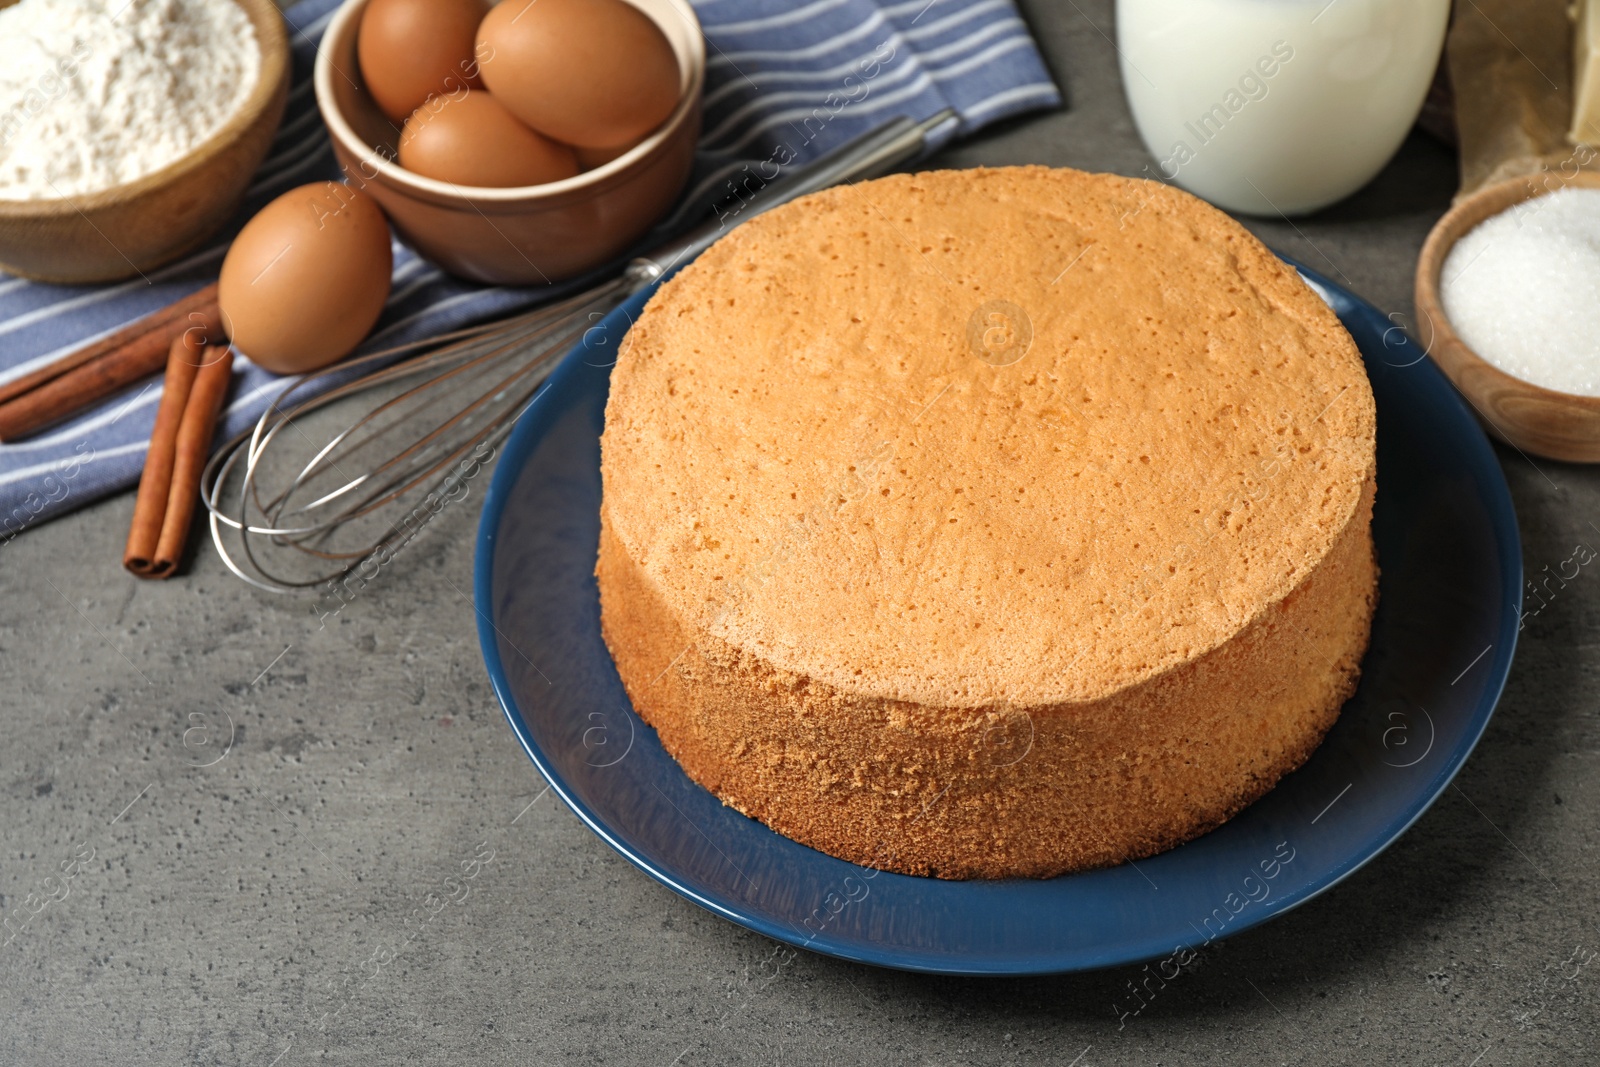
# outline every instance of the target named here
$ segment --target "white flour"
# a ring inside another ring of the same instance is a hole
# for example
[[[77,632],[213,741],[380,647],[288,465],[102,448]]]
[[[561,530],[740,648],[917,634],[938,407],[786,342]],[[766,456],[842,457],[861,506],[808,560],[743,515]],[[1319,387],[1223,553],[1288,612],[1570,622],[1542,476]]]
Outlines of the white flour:
[[[186,154],[222,125],[245,102],[259,75],[260,53],[250,19],[233,0],[22,0],[0,11],[0,199],[18,200],[63,197],[98,191],[145,176]]]

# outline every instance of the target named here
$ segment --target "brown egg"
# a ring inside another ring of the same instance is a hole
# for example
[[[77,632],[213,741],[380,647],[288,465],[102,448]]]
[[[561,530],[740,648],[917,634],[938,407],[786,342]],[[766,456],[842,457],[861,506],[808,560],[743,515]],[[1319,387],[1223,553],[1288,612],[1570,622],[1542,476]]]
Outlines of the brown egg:
[[[436,96],[414,112],[406,124],[399,143],[399,165],[419,175],[464,186],[507,187],[536,185],[574,176],[579,169],[571,148],[546,138],[517,120],[489,92],[466,92],[457,97]]]
[[[473,52],[477,28],[490,7],[486,0],[370,0],[362,14],[357,43],[358,64],[367,88],[380,109],[397,124],[402,122],[431,95],[483,88]]]
[[[503,0],[483,19],[477,38],[482,78],[488,89],[519,119],[551,138],[574,146],[601,148],[633,143],[661,124],[671,113],[679,99],[679,73],[676,58],[664,34],[649,17],[623,0]]]
[[[381,312],[389,292],[392,264],[389,228],[382,212],[369,196],[339,182],[319,182],[295,188],[269,203],[242,229],[225,256],[218,285],[218,299],[224,328],[235,347],[260,366],[278,373],[299,373],[324,367],[347,355],[367,335]]]

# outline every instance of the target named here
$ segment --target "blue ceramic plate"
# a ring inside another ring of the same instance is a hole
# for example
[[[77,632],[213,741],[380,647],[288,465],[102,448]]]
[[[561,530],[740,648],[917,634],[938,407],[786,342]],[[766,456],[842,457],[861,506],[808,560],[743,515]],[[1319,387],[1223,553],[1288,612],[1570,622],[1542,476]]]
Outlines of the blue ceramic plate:
[[[600,635],[595,577],[600,488],[598,443],[615,347],[653,289],[634,297],[564,361],[508,440],[483,509],[474,568],[480,637],[489,675],[516,737],[558,794],[596,834],[646,873],[699,905],[771,938],[841,958],[908,970],[975,975],[1026,975],[1097,968],[1156,958],[1258,925],[1328,889],[1370,860],[1410,826],[1450,782],[1485,729],[1510,667],[1518,628],[1522,576],[1519,537],[1507,485],[1486,438],[1442,374],[1375,308],[1309,271],[1303,271],[1338,313],[1365,357],[1377,401],[1380,486],[1374,523],[1382,574],[1380,604],[1359,690],[1311,761],[1231,822],[1199,839],[1134,865],[1038,881],[956,882],[870,872],[791,841],[725,806],[687,777],[633,711]]]

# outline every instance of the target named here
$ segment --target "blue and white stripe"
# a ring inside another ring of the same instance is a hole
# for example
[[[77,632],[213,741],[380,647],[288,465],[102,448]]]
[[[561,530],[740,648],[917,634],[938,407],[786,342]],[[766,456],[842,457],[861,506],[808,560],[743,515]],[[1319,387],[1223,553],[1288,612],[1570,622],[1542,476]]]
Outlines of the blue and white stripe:
[[[707,40],[708,62],[702,142],[687,194],[664,228],[679,226],[703,215],[731,193],[730,177],[770,157],[807,161],[894,115],[926,118],[949,106],[962,120],[936,132],[934,146],[1012,114],[1060,104],[1060,96],[1011,0],[812,0],[798,4],[776,0],[694,0]],[[214,280],[228,243],[246,219],[273,197],[306,182],[338,175],[311,88],[314,49],[340,0],[305,0],[287,11],[295,70],[285,119],[236,219],[213,245],[136,280],[108,286],[69,287],[38,284],[0,274],[0,382],[10,380]],[[29,441],[0,446],[0,542],[23,528],[137,482],[161,389],[158,381],[143,383],[70,422]],[[455,280],[396,242],[393,290],[369,348],[434,334],[535,303],[561,287],[481,287]],[[227,436],[249,426],[283,385],[283,380],[240,360],[221,431]]]

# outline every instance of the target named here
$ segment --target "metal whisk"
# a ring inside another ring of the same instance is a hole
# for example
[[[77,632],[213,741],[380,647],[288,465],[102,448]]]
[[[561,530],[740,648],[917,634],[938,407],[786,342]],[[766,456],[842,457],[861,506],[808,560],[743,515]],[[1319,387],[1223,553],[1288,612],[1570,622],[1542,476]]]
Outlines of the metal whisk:
[[[629,262],[616,277],[535,310],[387,349],[302,377],[286,387],[251,429],[226,442],[209,461],[200,484],[214,542],[230,571],[251,585],[271,592],[291,592],[332,582],[402,544],[471,477],[533,399],[556,364],[605,314],[717,240],[728,223],[712,221]],[[903,117],[878,127],[807,166],[773,180],[744,203],[738,221],[827,186],[879,176],[922,152],[928,132],[957,117],[948,109],[919,124]],[[298,562],[297,574],[279,573],[285,550]],[[351,405],[362,405],[352,421]]]

